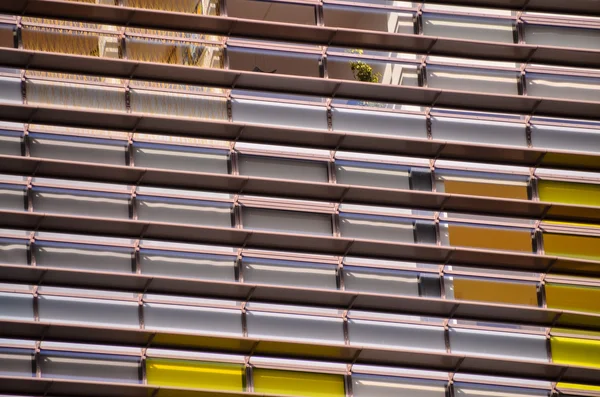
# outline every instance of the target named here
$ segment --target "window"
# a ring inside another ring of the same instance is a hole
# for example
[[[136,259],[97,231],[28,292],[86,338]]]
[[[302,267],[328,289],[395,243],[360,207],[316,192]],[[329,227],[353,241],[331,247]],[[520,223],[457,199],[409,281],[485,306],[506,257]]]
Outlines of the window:
[[[0,318],[12,320],[23,320],[32,321],[34,320],[33,305],[33,299],[32,295],[26,294],[18,294],[14,293],[0,292],[0,307],[2,307],[2,311],[0,313]]]
[[[375,81],[365,80],[368,82],[373,82],[392,85],[419,87],[419,66],[414,64],[407,63],[391,58],[384,60],[377,58],[370,58],[367,56],[355,55],[348,53],[337,55],[333,53],[327,57],[327,69],[329,78],[336,79],[365,81],[360,79],[352,69],[353,65],[360,64],[365,64],[371,67],[371,78]]]
[[[600,152],[600,134],[597,129],[585,128],[576,128],[564,126],[557,126],[538,124],[534,123],[531,128],[532,142],[533,146],[537,148],[542,148],[564,150],[569,150],[583,152]],[[549,153],[546,157],[557,159],[560,155]],[[572,160],[569,162],[577,164],[582,160]]]
[[[174,117],[183,117],[204,119],[227,120],[227,106],[225,98],[216,96],[206,96],[199,93],[193,94],[173,92],[169,92],[163,88],[159,91],[143,89],[142,87],[131,89],[131,108],[132,112],[136,112],[157,115],[168,115]],[[189,87],[189,91],[194,91],[194,87]]]
[[[371,375],[352,373],[352,389],[354,397],[386,397],[390,396],[403,397],[446,397],[446,383],[442,381],[405,378],[386,376]]]
[[[545,390],[528,389],[502,386],[488,385],[482,385],[463,383],[455,383],[454,388],[454,392],[456,396],[465,397],[473,397],[477,396],[486,397],[547,397],[550,393]]]
[[[550,74],[534,73],[527,73],[527,94],[531,96],[578,100],[589,101],[598,101],[600,98],[598,95],[600,88],[600,79],[596,78]]]
[[[330,289],[337,289],[336,267],[332,265],[295,261],[284,261],[271,259],[244,257],[242,261],[244,282],[251,283],[277,285],[285,285],[295,287]]]
[[[27,209],[26,204],[26,193],[25,186],[21,185],[2,183],[0,181],[0,209],[4,210],[15,211],[23,211]]]
[[[389,241],[408,243],[416,243],[435,244],[436,240],[435,226],[433,222],[425,221],[415,221],[411,219],[407,219],[373,215],[369,215],[354,213],[340,213],[340,232],[342,237]]]
[[[518,73],[514,71],[491,70],[459,67],[447,66],[428,64],[427,69],[427,85],[431,88],[488,93],[510,95],[519,95],[518,80]]]
[[[528,282],[486,278],[445,276],[444,279],[446,290],[446,295],[447,299],[468,300],[495,303],[521,305],[538,306],[537,284],[533,282]]]
[[[41,51],[89,56],[119,58],[121,50],[118,35],[105,34],[94,31],[60,29],[49,27],[28,26],[24,25],[21,32],[23,48],[29,50]],[[80,23],[66,23],[62,26],[69,26],[85,25]],[[97,25],[96,29],[109,30],[108,26]]]
[[[154,10],[161,10],[173,12],[178,12],[196,14],[206,14],[206,10],[203,9],[203,2],[198,2],[198,0],[171,0],[167,2],[156,0],[123,0],[123,6],[130,7]]]
[[[59,106],[69,108],[85,108],[97,110],[104,110],[124,112],[126,108],[125,103],[125,94],[123,88],[101,86],[88,84],[57,82],[42,80],[28,79],[26,83],[28,105],[42,105]]]
[[[18,131],[4,130],[0,128],[0,155],[21,156],[21,139],[22,133]],[[2,86],[2,80],[0,77],[0,92],[4,93]],[[3,102],[3,97],[0,97],[0,102]]]
[[[28,243],[24,240],[5,238],[0,238],[0,262],[5,264],[22,265],[28,265]]]
[[[33,360],[34,356],[33,351],[24,349],[12,348],[0,348],[0,376],[19,376],[30,377],[34,376],[32,369],[33,369]],[[2,299],[0,295],[0,302]]]
[[[472,195],[475,196],[527,200],[529,199],[528,186],[528,176],[517,176],[489,173],[469,172],[439,169],[435,171],[436,181],[436,191],[442,193]]]
[[[129,219],[129,194],[122,193],[100,192],[38,186],[33,186],[33,207],[36,212],[44,212],[61,214],[125,219]]]
[[[433,326],[407,324],[379,321],[374,321],[350,318],[348,322],[350,341],[353,345],[365,345],[400,348],[404,349],[413,350],[437,351],[446,352],[444,337],[444,328]]]
[[[317,161],[272,157],[249,155],[240,154],[238,158],[239,171],[240,175],[245,175],[270,178],[289,179],[300,180],[315,182],[328,182],[328,172],[327,163],[323,161]]]
[[[230,0],[227,4],[227,16],[235,18],[252,19],[275,22],[279,22],[310,25],[315,25],[316,21],[316,7],[312,5],[297,4],[277,1]]]
[[[127,60],[149,62],[213,68],[223,68],[223,50],[217,45],[213,45],[205,43],[189,42],[182,40],[175,40],[163,38],[159,39],[154,39],[142,37],[128,36],[126,43]]]
[[[490,41],[502,43],[514,43],[516,36],[515,21],[507,19],[477,18],[477,17],[441,14],[426,12],[423,15],[423,31],[426,36],[436,36],[470,40],[475,39],[485,41]]]
[[[432,133],[434,139],[480,144],[510,146],[527,147],[525,129],[525,124],[517,123],[487,121],[479,119],[466,119],[437,116],[431,118],[432,124]]]
[[[33,246],[33,252],[37,266],[71,269],[126,273],[131,273],[133,268],[133,249],[124,247],[115,247],[87,244],[68,243],[38,240]]]
[[[597,237],[579,235],[563,234],[547,232],[543,232],[544,250],[547,255],[554,255],[581,259],[590,260],[600,260],[600,243]]]
[[[523,23],[524,31],[524,40],[527,44],[531,44],[547,46],[554,46],[591,49],[596,50],[600,50],[600,30],[596,29],[588,29],[564,26],[559,26],[545,25],[533,23]]]
[[[441,294],[439,277],[433,274],[421,273],[389,269],[352,266],[345,265],[343,269],[344,285],[346,290],[371,293],[414,296],[418,296],[435,297],[439,298]]]
[[[158,144],[135,141],[133,145],[134,156],[134,163],[136,167],[149,168],[195,172],[227,174],[228,170],[229,152],[226,150],[222,150],[197,147]]]
[[[244,392],[246,383],[244,366],[235,364],[196,361],[156,358],[148,358],[146,361],[146,373],[148,384],[161,386],[172,387],[195,388],[212,390],[235,391]]]
[[[97,138],[52,134],[36,133],[29,133],[30,145],[30,153],[32,157],[41,157],[45,158],[87,162],[115,165],[126,165],[126,141]]]
[[[421,115],[411,115],[407,114],[353,109],[338,107],[332,108],[333,130],[372,134],[391,135],[412,138],[427,138],[426,121],[425,116]]]
[[[524,252],[533,252],[533,247],[532,230],[510,227],[501,227],[462,223],[442,222],[440,225],[441,240],[443,245],[457,246],[495,250],[506,250]]]
[[[203,201],[196,199],[190,199],[167,197],[162,197],[151,195],[146,195],[142,193],[136,197],[136,207],[138,219],[160,222],[201,225],[205,226],[228,227],[232,227],[232,204],[225,202],[217,202]]]
[[[415,34],[414,17],[413,13],[409,12],[400,12],[389,9],[382,8],[360,7],[360,3],[355,3],[351,5],[343,5],[336,2],[329,4],[325,1],[323,7],[324,22],[326,26],[354,29],[406,34]]]
[[[266,124],[299,128],[327,129],[326,107],[320,106],[262,101],[234,98],[232,101],[232,116],[234,122],[245,122],[259,124]],[[268,5],[268,2],[263,3]]]
[[[251,48],[248,42],[247,46],[241,46],[229,39],[227,48],[227,52],[229,59],[229,68],[234,70],[291,75],[313,77],[321,77],[320,69],[321,59],[320,51],[304,52],[297,51],[269,50],[262,48]],[[261,45],[276,48],[278,43],[264,42]]]
[[[303,212],[274,210],[259,208],[242,207],[243,224],[246,229],[262,230],[287,233],[313,234],[316,235],[332,235],[332,218],[330,214]]]
[[[311,373],[258,368],[254,368],[253,373],[254,389],[256,393],[296,396],[313,397],[341,397],[345,396],[344,379],[342,375]]]
[[[594,206],[600,206],[600,185],[547,180],[538,180],[538,193],[540,201],[564,203],[568,204]]]
[[[141,272],[144,274],[160,276],[199,279],[229,281],[235,281],[235,273],[234,268],[236,256],[214,255],[191,252],[171,251],[145,248],[141,248],[140,253]]]
[[[555,363],[569,365],[600,368],[600,341],[589,339],[581,339],[558,336],[551,336],[550,340],[552,356],[552,361]]]
[[[20,78],[12,77],[0,76],[0,102],[16,104],[22,104],[23,100],[21,90],[21,82]]]

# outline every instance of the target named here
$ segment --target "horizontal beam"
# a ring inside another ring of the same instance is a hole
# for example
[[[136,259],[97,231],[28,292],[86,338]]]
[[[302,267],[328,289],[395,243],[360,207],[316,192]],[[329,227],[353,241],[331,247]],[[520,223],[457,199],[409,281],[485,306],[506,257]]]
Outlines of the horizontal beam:
[[[377,188],[354,185],[311,182],[221,174],[179,171],[164,169],[118,166],[28,157],[6,156],[0,155],[0,173],[7,173],[25,176],[77,179],[100,182],[119,183],[130,185],[155,186],[170,188],[211,190],[236,194],[246,194],[369,205],[395,206],[440,211],[451,211],[535,219],[548,219],[583,222],[600,221],[600,207],[582,206],[526,200],[507,199],[411,190]]]
[[[489,267],[506,270],[517,270],[533,272],[548,272],[551,268],[554,273],[594,276],[600,275],[600,262],[595,262],[536,254],[461,248],[443,246],[358,239],[340,237],[270,232],[242,229],[199,226],[120,219],[113,219],[42,213],[0,211],[0,227],[53,232],[76,233],[132,238],[145,238],[206,244],[214,244],[261,249],[283,250],[342,256],[347,255],[351,256],[451,264],[478,267]]]
[[[0,337],[6,337],[78,342],[115,343],[147,347],[173,347],[272,357],[288,357],[370,365],[389,365],[445,371],[449,372],[525,378],[555,382],[559,381],[595,385],[600,385],[600,369],[534,361],[516,360],[482,357],[459,354],[430,352],[402,349],[385,349],[367,346],[354,345],[308,343],[241,337],[207,336],[155,331],[97,327],[49,322],[17,321],[4,320],[0,322]],[[17,392],[7,388],[0,377],[0,392]],[[111,397],[105,393],[103,397]]]
[[[141,28],[151,28],[244,37],[250,38],[283,41],[290,41],[320,45],[368,48],[389,51],[413,52],[432,55],[461,56],[484,59],[520,62],[545,63],[584,67],[600,67],[600,51],[585,49],[465,40],[442,37],[392,33],[376,31],[293,24],[236,18],[188,14],[57,0],[13,0],[0,3],[0,12],[26,16],[76,20]],[[589,14],[597,11],[600,16],[600,6],[587,0],[576,0],[573,6],[575,10],[587,10]],[[516,0],[483,0],[489,5],[495,3],[510,3]],[[458,0],[470,5],[480,4],[478,0]],[[552,0],[547,3],[557,5],[560,0]],[[536,0],[536,4],[543,5],[546,0]],[[570,1],[563,8],[571,8]]]
[[[76,270],[41,266],[0,265],[0,281],[4,282],[51,286],[107,289],[138,293],[174,294],[207,298],[224,298],[242,301],[296,304],[345,309],[364,310],[435,317],[510,323],[546,327],[564,327],[588,330],[600,330],[600,315],[544,308],[455,300],[345,291],[301,288],[290,286],[282,286],[169,277],[164,277],[140,274],[130,274]]]

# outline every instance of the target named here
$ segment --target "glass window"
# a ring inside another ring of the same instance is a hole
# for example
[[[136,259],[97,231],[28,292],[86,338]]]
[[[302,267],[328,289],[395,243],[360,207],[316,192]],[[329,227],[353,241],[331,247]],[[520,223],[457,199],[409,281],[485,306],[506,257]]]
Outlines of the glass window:
[[[524,252],[532,252],[533,248],[532,231],[528,229],[505,227],[498,227],[482,225],[444,222],[440,224],[440,230],[442,245],[458,246],[476,248],[495,250],[506,250]]]
[[[425,116],[404,114],[400,113],[382,112],[368,110],[350,109],[338,107],[332,108],[333,130],[338,131],[345,131],[372,134],[392,135],[396,136],[427,139],[426,121]]]
[[[156,10],[197,14],[206,14],[206,10],[203,8],[206,1],[190,0],[171,0],[167,2],[156,0],[122,0],[123,6],[128,7]]]
[[[82,270],[103,271],[110,272],[131,273],[133,268],[133,248],[104,246],[88,244],[79,244],[45,241],[38,240],[33,246],[33,251],[37,266]]]
[[[136,207],[138,219],[159,222],[164,222],[211,226],[222,227],[232,227],[232,206],[230,203],[214,202],[166,197],[148,196],[140,194],[136,198]]]
[[[344,378],[342,375],[311,373],[258,368],[254,368],[253,373],[254,389],[256,393],[263,393],[267,394],[312,397],[341,397],[345,396]]]
[[[126,165],[126,142],[115,140],[96,138],[78,137],[74,136],[37,133],[30,133],[30,155],[33,157],[41,157],[45,158],[87,162],[115,165]]]
[[[204,148],[198,148],[182,146],[156,144],[141,142],[134,142],[133,148],[134,152],[134,163],[136,167],[197,172],[227,174],[229,157],[228,151]]]
[[[598,93],[600,90],[600,79],[587,77],[534,73],[527,73],[526,77],[527,83],[527,93],[529,96],[548,97],[553,98],[591,101],[598,101],[600,97]]]
[[[4,47],[13,48],[15,47],[15,38],[14,34],[15,27],[11,24],[6,24],[2,23],[0,26],[0,47]]]
[[[0,262],[5,264],[20,265],[28,265],[28,257],[27,253],[28,249],[28,245],[26,241],[17,239],[0,238]]]
[[[78,353],[42,350],[40,363],[42,378],[56,378],[99,381],[105,382],[134,383],[140,383],[140,365],[138,357],[133,357],[110,355]]]
[[[491,70],[468,68],[445,66],[431,64],[427,66],[427,85],[431,88],[466,91],[510,95],[519,95],[518,82],[518,73],[514,71]]]
[[[90,85],[75,83],[56,82],[40,80],[27,79],[27,100],[29,105],[43,105],[58,106],[70,108],[86,108],[98,110],[108,110],[124,112],[126,108],[125,103],[125,94],[123,88],[107,87],[96,85]]]
[[[600,313],[600,288],[585,286],[551,283],[545,284],[546,302],[548,308],[586,312]]]
[[[17,104],[22,104],[23,102],[21,90],[21,82],[20,78],[12,77],[0,76],[0,100],[1,102]]]
[[[441,381],[417,379],[362,374],[352,373],[352,389],[354,397],[386,397],[390,396],[401,397],[446,397],[446,382]]]
[[[377,187],[410,190],[409,167],[397,166],[384,164],[337,160],[335,162],[336,182],[339,184],[359,185]]]
[[[327,59],[327,69],[329,78],[335,79],[352,80],[356,80],[364,82],[388,84],[393,85],[419,87],[419,66],[414,64],[402,63],[391,58],[388,60],[377,59],[356,55],[352,52],[348,52],[345,56],[330,54]],[[362,67],[363,71],[371,72],[367,74],[358,74]],[[363,68],[365,66],[371,67],[369,69]]]
[[[539,25],[534,23],[523,23],[524,31],[524,41],[528,44],[580,48],[600,50],[600,29],[588,29],[564,26]]]
[[[235,391],[244,392],[246,383],[244,366],[236,364],[209,362],[156,358],[148,358],[146,361],[146,373],[148,384],[153,385],[172,387],[195,388],[212,390]]]
[[[316,6],[308,4],[307,5],[276,1],[231,0],[227,1],[227,16],[235,18],[252,19],[275,22],[281,22],[299,24],[312,25],[316,25]]]
[[[340,213],[340,232],[342,237],[401,242],[404,243],[412,243],[416,242],[430,244],[435,244],[436,241],[435,228],[432,222],[420,221],[416,221],[409,219],[351,213]]]
[[[478,40],[505,43],[514,43],[516,38],[515,22],[513,20],[503,19],[479,18],[470,16],[466,16],[439,14],[425,12],[423,15],[423,31],[426,36],[436,36],[470,40],[474,39]]]
[[[236,257],[188,252],[184,252],[160,250],[141,248],[140,255],[141,270],[142,274],[172,277],[229,281],[235,281],[235,271],[234,269]]]
[[[548,361],[546,345],[546,339],[544,335],[531,335],[515,333],[499,332],[468,329],[450,328],[449,332],[451,349],[453,353],[462,354],[479,355],[528,360],[543,361]]]
[[[17,320],[18,319],[32,321],[34,320],[33,305],[33,299],[32,295],[24,294],[19,294],[0,292],[0,306],[2,309],[0,312],[0,318]]]
[[[525,124],[515,123],[486,121],[478,119],[466,119],[436,116],[432,118],[432,134],[434,139],[464,142],[468,143],[510,146],[527,147],[525,128]]]
[[[36,212],[43,212],[74,215],[112,218],[129,219],[129,195],[117,193],[110,193],[76,190],[63,189],[46,187],[34,186],[33,191],[33,207]]]
[[[332,216],[329,214],[302,212],[274,210],[257,208],[243,207],[243,222],[244,228],[288,233],[314,234],[332,236]]]
[[[21,185],[13,185],[0,183],[0,209],[4,210],[15,211],[22,211],[26,210],[26,194],[25,187]]]
[[[444,328],[431,326],[395,323],[391,322],[375,321],[356,319],[349,319],[348,323],[350,339],[350,342],[355,345],[366,345],[401,348],[412,350],[442,351],[446,351],[444,335]]]
[[[537,283],[487,278],[444,276],[446,296],[448,299],[469,300],[484,302],[521,305],[538,306]]]
[[[326,108],[323,106],[315,106],[298,104],[241,99],[232,99],[232,116],[234,122],[245,122],[259,124],[267,124],[300,128],[327,129],[327,119]]]
[[[328,182],[328,170],[327,163],[323,161],[313,161],[284,158],[257,156],[240,154],[238,158],[239,175],[245,175],[270,178],[290,179],[317,182]]]
[[[120,58],[120,41],[118,36],[89,31],[80,31],[47,27],[29,26],[23,26],[21,33],[22,37],[23,48],[29,50],[71,54],[88,56]]]
[[[308,53],[277,50],[269,50],[261,48],[254,48],[237,46],[229,41],[227,48],[227,52],[229,60],[229,68],[233,70],[238,70],[267,73],[302,76],[313,77],[320,77],[321,53]],[[275,43],[264,42],[263,45],[269,45],[273,46]]]
[[[540,148],[577,151],[584,152],[600,152],[600,133],[598,129],[574,128],[563,126],[557,126],[538,124],[533,123],[531,130],[532,141],[533,147]],[[556,154],[548,153],[545,158],[552,159],[561,159]],[[564,161],[568,159],[565,155]],[[575,160],[575,164],[579,162]],[[570,163],[574,162],[572,159]]]
[[[23,349],[9,348],[0,348],[0,376],[19,376],[30,377],[34,376],[33,371],[33,360],[34,356],[33,351]]]
[[[512,397],[546,397],[550,394],[547,390],[525,389],[510,387],[506,387],[491,385],[482,385],[463,383],[454,383],[454,392],[456,396],[465,397]]]
[[[21,140],[22,133],[17,131],[5,130],[0,129],[0,155],[21,156]],[[0,92],[3,92],[1,86],[1,77],[0,80]],[[2,100],[0,97],[0,103]]]
[[[242,261],[244,282],[251,283],[277,285],[284,285],[296,287],[331,289],[337,289],[336,267],[332,265],[328,265],[296,261],[284,261],[269,259],[244,257]]]
[[[136,61],[162,63],[213,68],[223,68],[223,50],[218,45],[202,44],[180,40],[158,39],[154,39],[142,37],[128,36],[126,43],[126,53],[128,60]]]
[[[136,88],[131,90],[131,111],[136,112],[150,114],[206,119],[227,120],[227,107],[226,98],[181,93],[169,92],[165,90],[159,91],[153,91]]]
[[[392,33],[411,34],[415,34],[414,17],[413,13],[409,12],[400,12],[384,8],[360,7],[360,3],[355,3],[351,6],[332,3],[324,2],[323,8],[324,26],[338,27],[352,29],[379,31]]]

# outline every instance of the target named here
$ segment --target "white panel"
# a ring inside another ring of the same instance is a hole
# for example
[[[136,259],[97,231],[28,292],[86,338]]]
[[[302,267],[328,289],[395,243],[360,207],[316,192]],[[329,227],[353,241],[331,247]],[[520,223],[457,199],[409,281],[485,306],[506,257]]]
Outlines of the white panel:
[[[273,178],[301,180],[315,182],[328,182],[327,162],[295,160],[283,158],[239,155],[239,171],[240,175],[244,175]]]
[[[533,124],[531,130],[532,141],[533,147],[540,148],[581,151],[586,152],[600,152],[600,130],[576,128],[570,128],[562,126],[555,126],[537,125]]]
[[[298,104],[291,104],[240,99],[232,99],[232,116],[234,122],[243,122],[286,126],[300,128],[327,129],[327,123],[326,108],[323,106],[310,106]]]
[[[146,329],[166,330],[171,331],[215,334],[242,335],[241,311],[237,310],[230,310],[171,305],[151,303],[144,304],[144,317]]]
[[[0,209],[6,210],[17,211],[25,211],[25,191],[22,189],[7,189],[0,187]]]
[[[40,364],[41,370],[41,374],[43,378],[56,378],[86,380],[100,380],[106,382],[113,381],[123,383],[139,383],[140,364],[133,361],[120,361],[107,359],[93,358],[78,358],[66,357],[63,355],[55,356],[51,353],[42,355]]]
[[[0,308],[3,308],[0,312],[0,318],[7,319],[20,319],[32,321],[34,320],[33,305],[33,299],[32,295],[22,294],[13,294],[0,292]]]
[[[33,376],[33,354],[24,352],[20,353],[10,352],[5,352],[0,349],[0,375],[17,376],[23,376],[28,377]]]
[[[0,76],[0,102],[18,104],[23,104],[21,89],[21,79],[17,77],[13,78]]]
[[[0,155],[21,156],[21,140],[20,136],[16,135],[4,135],[0,134]]]
[[[34,211],[95,217],[104,217],[124,219],[129,219],[129,208],[127,199],[75,195],[67,193],[61,194],[51,193],[36,191],[34,187],[33,204]]]
[[[74,161],[91,162],[114,165],[126,165],[125,147],[121,146],[105,145],[87,142],[70,142],[46,139],[33,138],[30,142],[30,153],[32,157],[39,157]]]
[[[138,197],[136,204],[138,219],[151,221],[188,224],[201,225],[207,225],[221,227],[231,227],[231,207],[218,207],[206,205],[202,202],[198,201],[196,205],[189,201],[184,202],[180,201],[164,202],[146,200],[142,197]]]
[[[376,240],[393,241],[397,242],[410,243],[415,242],[414,235],[414,229],[412,223],[389,222],[369,219],[366,217],[363,219],[345,218],[344,214],[340,214],[340,232],[342,237]]]
[[[432,134],[434,139],[456,141],[480,144],[485,144],[515,146],[523,147],[527,147],[526,138],[525,125],[516,123],[507,123],[465,119],[441,117],[432,117]]]
[[[37,266],[42,266],[69,269],[129,273],[132,273],[132,253],[99,248],[95,249],[85,248],[78,246],[45,246],[36,244],[33,248]]]
[[[466,384],[454,383],[454,392],[456,397],[544,397],[549,395],[549,392],[545,390],[527,389],[521,389],[514,387],[503,387],[488,385]],[[506,382],[506,379],[501,379],[505,382]]]
[[[516,72],[506,71],[487,71],[480,69],[457,68],[429,65],[427,68],[427,84],[429,88],[465,91],[471,91],[495,94],[518,95],[518,81]]]
[[[310,316],[257,312],[247,311],[248,337],[260,337],[290,340],[294,341],[301,340],[326,341],[344,343],[343,328],[343,322],[341,318],[333,318]]]
[[[133,302],[121,302],[95,299],[73,298],[50,296],[45,296],[41,295],[39,299],[40,321],[52,321],[72,323],[122,327],[135,328],[139,328],[138,309],[138,304]]]
[[[353,397],[446,397],[446,391],[445,383],[440,381],[423,380],[419,379],[401,378],[385,376],[367,375],[352,373]]]
[[[229,281],[235,281],[235,273],[234,269],[235,259],[223,257],[223,259],[219,259],[215,257],[189,253],[170,253],[164,252],[160,253],[150,252],[143,250],[140,253],[141,268],[142,274],[157,275],[161,276]]]
[[[531,96],[550,97],[554,98],[593,101],[600,101],[600,79],[571,76],[548,75],[531,73],[526,75],[527,79],[527,94]]]
[[[134,147],[134,163],[136,167],[151,168],[197,172],[227,174],[228,172],[228,156],[224,154],[210,154],[191,152],[153,149],[144,147]]]
[[[600,29],[580,29],[561,26],[533,25],[535,24],[524,23],[524,39],[527,44],[531,44],[566,47],[582,48],[600,50]]]
[[[27,244],[23,241],[0,241],[0,263],[7,264],[24,265],[28,265],[27,254]]]
[[[327,214],[273,210],[243,207],[243,224],[245,229],[252,229],[304,234],[328,235],[332,235],[332,220],[331,215]]]
[[[420,326],[407,324],[350,319],[348,323],[350,339],[351,344],[357,345],[391,346],[393,347],[413,350],[446,351],[443,327]]]
[[[331,289],[336,289],[336,269],[332,266],[322,266],[306,264],[304,266],[301,262],[285,263],[276,263],[253,261],[249,263],[244,261],[243,264],[243,272],[244,282],[248,283],[252,283],[276,285],[286,285],[296,287]]]
[[[352,109],[336,108],[332,108],[333,131],[345,131],[365,133],[389,135],[427,139],[426,120],[424,116],[385,112],[369,111]]]
[[[359,185],[375,187],[410,190],[409,172],[405,170],[387,169],[369,168],[356,165],[336,164],[335,168],[336,176],[336,183],[341,184]]]
[[[401,272],[384,269],[348,267],[343,268],[345,290],[353,291],[414,296],[419,296],[419,290],[418,275],[415,273]]]
[[[423,16],[423,31],[426,36],[437,36],[471,40],[491,41],[495,42],[510,43],[514,43],[513,26],[511,22],[500,20],[486,20],[469,17],[448,16],[424,13]]]
[[[546,342],[546,338],[542,335],[528,335],[516,333],[493,332],[465,329],[450,328],[449,333],[452,353],[463,354],[493,356],[529,360],[548,361]]]

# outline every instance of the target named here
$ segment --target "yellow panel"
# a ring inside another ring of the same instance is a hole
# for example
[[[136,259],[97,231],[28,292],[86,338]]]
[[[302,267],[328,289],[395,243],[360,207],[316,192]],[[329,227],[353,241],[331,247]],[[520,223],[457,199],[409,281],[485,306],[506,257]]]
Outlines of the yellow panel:
[[[566,383],[559,383],[561,382],[557,383],[557,387],[559,390],[562,389],[575,389],[580,390],[591,391],[600,392],[600,386],[593,386],[580,384]]]
[[[588,312],[600,313],[600,289],[592,287],[576,286],[560,284],[547,284],[545,287],[546,301],[548,309],[549,308]]]
[[[448,227],[450,245],[478,248],[502,250],[510,250],[526,252],[532,252],[532,242],[530,230],[524,230],[478,227],[451,224]]]
[[[528,200],[527,186],[523,185],[512,185],[474,182],[468,181],[446,180],[444,182],[444,192],[452,194],[460,194],[491,197]]]
[[[596,367],[600,368],[600,341],[570,338],[564,337],[559,337],[551,336],[551,349],[553,362],[563,364],[581,366]]]
[[[545,254],[550,255],[562,256],[592,260],[600,260],[600,239],[595,237],[585,236],[548,233],[544,233],[543,236]]]
[[[511,304],[519,304],[537,306],[538,304],[536,285],[531,283],[522,283],[498,281],[454,278],[453,282],[455,299]]]
[[[344,379],[342,375],[323,374],[303,372],[264,369],[256,368],[253,372],[254,388],[255,392],[261,393],[313,397],[328,397],[345,396]]]
[[[148,384],[164,386],[218,390],[235,391],[244,391],[245,387],[244,370],[244,366],[234,364],[164,359],[155,359],[153,358],[146,361],[146,373]]]
[[[600,185],[564,182],[540,180],[538,184],[538,193],[541,201],[554,202],[594,206],[600,206]]]

